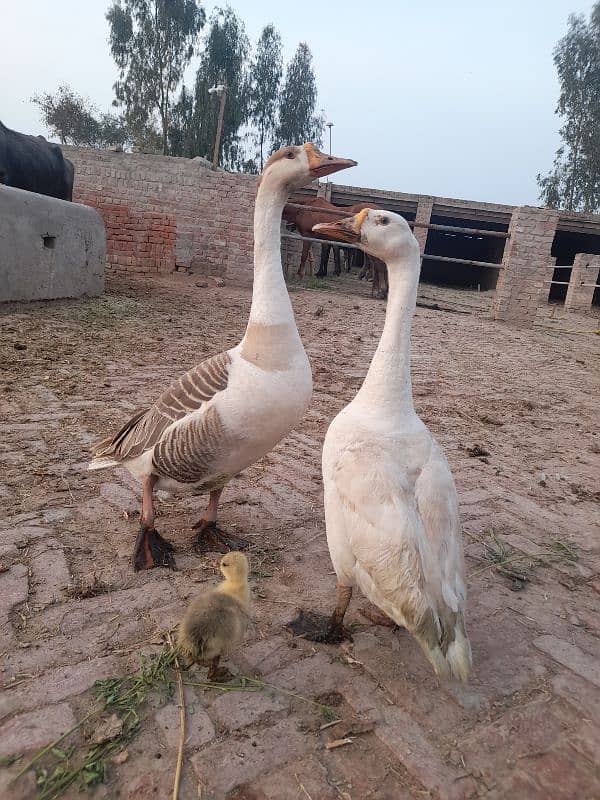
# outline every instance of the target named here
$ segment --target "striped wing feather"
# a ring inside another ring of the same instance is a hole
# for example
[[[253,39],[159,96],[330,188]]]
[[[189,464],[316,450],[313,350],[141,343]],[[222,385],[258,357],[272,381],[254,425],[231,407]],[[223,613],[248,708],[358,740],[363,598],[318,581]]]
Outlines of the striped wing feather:
[[[229,353],[224,352],[207,359],[186,373],[169,387],[150,408],[136,412],[117,434],[102,441],[94,448],[94,458],[112,458],[118,461],[125,461],[136,458],[159,443],[165,431],[172,423],[200,409],[205,402],[227,387],[229,366],[231,361]]]
[[[213,404],[204,413],[192,415],[167,432],[156,445],[153,455],[153,470],[160,475],[171,478],[182,483],[195,483],[203,480],[209,475],[219,453],[227,444],[222,424],[217,410]]]

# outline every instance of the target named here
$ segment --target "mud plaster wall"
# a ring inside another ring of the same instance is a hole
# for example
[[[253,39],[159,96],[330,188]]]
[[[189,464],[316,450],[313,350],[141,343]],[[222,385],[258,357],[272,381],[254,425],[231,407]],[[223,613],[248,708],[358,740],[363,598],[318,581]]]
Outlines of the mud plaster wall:
[[[107,240],[107,270],[111,272],[144,274],[169,272],[179,269],[205,274],[221,275],[237,283],[250,284],[252,280],[252,218],[257,179],[253,176],[210,171],[199,161],[163,156],[122,153],[64,146],[65,155],[74,162],[75,170],[74,200],[96,208],[105,222]]]

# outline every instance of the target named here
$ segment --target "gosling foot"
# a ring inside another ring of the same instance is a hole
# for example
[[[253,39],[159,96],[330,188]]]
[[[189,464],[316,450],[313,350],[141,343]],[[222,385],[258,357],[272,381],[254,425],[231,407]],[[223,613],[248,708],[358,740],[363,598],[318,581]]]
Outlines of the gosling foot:
[[[340,623],[337,623],[327,616],[310,611],[300,610],[299,615],[285,626],[295,635],[315,642],[333,644],[338,644],[345,640],[352,640],[352,636],[349,630]]]
[[[227,668],[223,667],[219,667],[213,670],[212,668],[208,670],[207,675],[207,681],[213,683],[226,683],[230,681],[235,677]]]
[[[242,538],[221,531],[217,526],[216,522],[200,519],[192,528],[197,533],[194,548],[198,553],[216,552],[223,553],[234,551],[246,550],[249,546],[249,542]]]
[[[173,554],[174,548],[172,544],[161,536],[154,528],[150,528],[142,524],[139,531],[136,541],[132,560],[134,570],[137,571],[159,567],[167,567],[172,569],[176,568]]]
[[[221,683],[225,683],[231,680],[234,676],[228,669],[219,665],[220,660],[220,656],[216,656],[209,662],[209,666],[207,674],[207,680],[210,682]]]

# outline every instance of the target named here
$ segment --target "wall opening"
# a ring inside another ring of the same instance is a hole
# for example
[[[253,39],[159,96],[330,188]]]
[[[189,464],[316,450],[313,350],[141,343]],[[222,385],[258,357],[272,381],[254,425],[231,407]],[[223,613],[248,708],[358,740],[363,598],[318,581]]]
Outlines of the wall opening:
[[[487,262],[500,265],[504,256],[505,238],[487,237],[485,235],[448,232],[429,229],[427,237],[421,273],[421,282],[485,291],[495,289],[500,271],[494,268],[436,260],[427,256],[439,256],[460,259],[467,261]],[[460,217],[432,215],[430,223],[435,224],[475,229],[507,232],[507,225],[488,221],[481,221]]]
[[[49,235],[45,235],[41,237],[43,242],[43,247],[47,249],[55,249],[56,237]]]
[[[562,282],[558,284],[551,283],[548,294],[548,302],[553,303],[564,304],[570,279],[575,256],[579,253],[600,254],[600,235],[590,234],[561,230],[557,230],[552,244],[551,255],[556,258],[556,265],[553,274],[552,280]]]
[[[592,306],[600,307],[600,270],[599,270],[595,280],[596,287],[594,290],[592,301]]]

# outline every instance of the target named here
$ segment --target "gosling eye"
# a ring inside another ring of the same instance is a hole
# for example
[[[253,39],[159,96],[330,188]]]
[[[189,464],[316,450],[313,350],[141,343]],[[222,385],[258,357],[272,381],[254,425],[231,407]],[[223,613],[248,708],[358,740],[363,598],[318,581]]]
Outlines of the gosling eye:
[[[286,156],[288,159],[292,159],[296,156],[295,155],[294,151],[290,150],[287,154]]]

